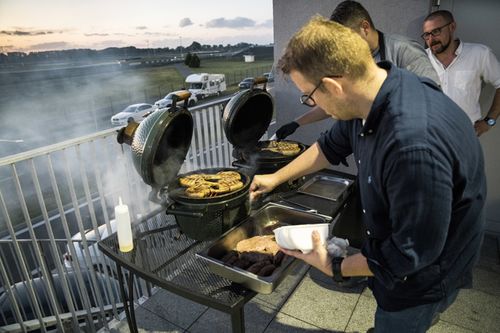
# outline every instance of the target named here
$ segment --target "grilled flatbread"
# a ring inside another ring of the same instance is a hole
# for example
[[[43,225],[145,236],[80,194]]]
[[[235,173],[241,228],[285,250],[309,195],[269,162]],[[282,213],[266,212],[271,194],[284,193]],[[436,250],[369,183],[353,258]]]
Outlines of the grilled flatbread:
[[[260,150],[265,150],[280,154],[286,156],[293,156],[299,154],[301,150],[299,144],[293,142],[281,141],[270,141],[267,147],[260,148],[262,149]]]
[[[205,198],[212,197],[232,192],[242,188],[244,185],[241,179],[241,175],[236,171],[222,171],[215,174],[192,174],[178,179],[181,186],[186,187],[185,194],[190,197],[195,198]]]
[[[276,242],[274,235],[264,235],[262,236],[256,236],[246,239],[239,241],[236,245],[235,250],[240,253],[247,252],[255,252],[259,253],[275,255],[279,251],[279,247]]]

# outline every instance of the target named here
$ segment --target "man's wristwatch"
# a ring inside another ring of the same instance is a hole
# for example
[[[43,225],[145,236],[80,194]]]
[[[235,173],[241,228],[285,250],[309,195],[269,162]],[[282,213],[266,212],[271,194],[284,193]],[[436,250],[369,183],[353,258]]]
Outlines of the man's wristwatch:
[[[496,124],[496,120],[492,118],[488,117],[485,117],[483,120],[490,126],[492,127],[493,126]]]
[[[338,283],[344,282],[348,280],[350,279],[342,276],[341,267],[342,262],[344,259],[344,257],[333,257],[333,259],[331,260],[333,276],[333,280]]]

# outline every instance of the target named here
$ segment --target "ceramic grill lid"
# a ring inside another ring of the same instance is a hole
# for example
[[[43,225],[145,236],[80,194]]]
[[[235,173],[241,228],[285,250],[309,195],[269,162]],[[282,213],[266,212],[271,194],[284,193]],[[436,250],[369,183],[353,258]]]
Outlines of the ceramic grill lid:
[[[134,165],[136,169],[142,177],[145,183],[149,184],[154,188],[160,188],[171,182],[175,179],[190,147],[193,130],[193,122],[191,114],[185,108],[178,111],[173,112],[165,111],[162,112],[158,111],[149,116],[141,123],[137,129],[131,146]]]
[[[272,96],[266,91],[265,84],[263,89],[257,88],[253,86],[249,89],[241,91],[232,98],[225,107],[223,117],[224,131],[229,142],[238,148],[247,149],[255,147],[262,136],[265,133],[271,122],[274,110],[274,104]],[[256,78],[254,84],[266,83],[268,79],[262,78]]]
[[[179,95],[169,109],[162,110],[158,110],[149,115],[139,124],[132,122],[118,132],[117,141],[120,143],[126,143],[131,145],[131,149],[133,164],[145,183],[151,185],[154,189],[158,190],[170,183],[175,179],[183,163],[190,146],[194,127],[191,113],[187,110],[186,102],[191,94],[185,95]],[[184,101],[184,106],[176,105],[179,101]]]

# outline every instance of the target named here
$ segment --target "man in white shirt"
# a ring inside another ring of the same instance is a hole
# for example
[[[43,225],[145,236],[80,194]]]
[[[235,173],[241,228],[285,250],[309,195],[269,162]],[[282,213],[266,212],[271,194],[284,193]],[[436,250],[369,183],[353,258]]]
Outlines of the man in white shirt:
[[[465,111],[474,125],[476,133],[479,136],[493,127],[500,113],[500,64],[490,49],[484,45],[472,43],[465,43],[453,37],[456,29],[456,23],[451,12],[444,10],[439,10],[428,15],[424,20],[422,37],[428,46],[427,53],[432,64],[439,76],[443,92],[447,95]],[[496,89],[494,99],[486,117],[482,117],[479,101],[482,81],[489,83]]]

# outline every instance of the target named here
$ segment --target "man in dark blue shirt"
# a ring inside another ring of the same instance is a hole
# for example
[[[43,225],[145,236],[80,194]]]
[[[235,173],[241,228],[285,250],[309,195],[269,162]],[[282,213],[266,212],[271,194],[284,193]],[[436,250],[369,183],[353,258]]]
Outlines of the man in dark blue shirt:
[[[303,93],[301,103],[311,106],[319,105],[337,121],[332,128],[304,153],[288,165],[273,174],[255,176],[251,188],[251,198],[269,191],[281,183],[341,162],[353,152],[357,163],[361,201],[368,239],[363,244],[361,253],[343,258],[332,258],[320,243],[318,233],[313,233],[314,250],[307,254],[287,250],[283,251],[304,260],[338,281],[351,276],[369,276],[369,283],[378,305],[375,317],[375,332],[426,332],[435,314],[444,311],[454,300],[460,288],[471,286],[473,266],[478,255],[484,228],[481,216],[486,194],[486,188],[482,150],[468,119],[461,109],[440,91],[433,82],[396,67],[387,62],[376,65],[365,42],[351,30],[317,16],[292,37],[279,63],[281,69]]]

